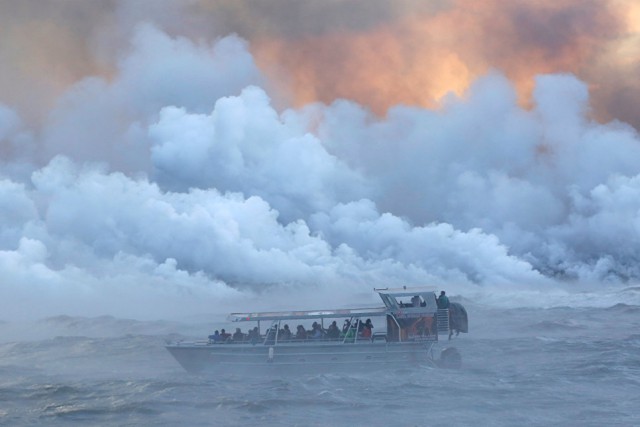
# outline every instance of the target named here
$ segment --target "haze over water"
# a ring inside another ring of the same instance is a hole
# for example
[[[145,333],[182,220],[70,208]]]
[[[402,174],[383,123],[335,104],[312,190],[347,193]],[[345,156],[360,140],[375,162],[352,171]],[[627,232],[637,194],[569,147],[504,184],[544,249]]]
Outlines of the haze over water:
[[[275,375],[266,371],[227,371],[204,376],[186,374],[163,348],[164,340],[202,338],[211,323],[143,322],[106,317],[98,318],[53,317],[38,322],[34,329],[50,333],[51,338],[1,343],[0,350],[2,379],[0,385],[2,404],[0,418],[5,425],[197,425],[248,425],[373,426],[393,424],[412,426],[479,425],[511,426],[530,425],[633,426],[640,422],[638,411],[640,382],[637,354],[640,349],[640,335],[633,333],[639,326],[637,305],[618,304],[608,308],[587,308],[575,307],[494,309],[463,301],[471,316],[473,328],[468,336],[461,336],[443,346],[456,346],[463,355],[463,369],[455,370],[427,367],[399,367],[370,371],[363,367],[349,372],[320,372],[311,365],[303,371]],[[637,299],[640,291],[633,289],[624,291],[627,297]],[[0,331],[5,334],[11,327],[2,324]]]
[[[551,425],[579,420],[580,425],[638,425],[638,345],[640,206],[640,121],[634,99],[638,99],[640,10],[633,1],[497,2],[435,1],[421,7],[405,1],[269,2],[167,1],[161,5],[143,1],[103,1],[0,1],[0,321],[0,423],[166,424],[210,424],[214,415],[222,425],[374,425],[400,420],[399,425],[425,425],[429,413],[435,425]],[[470,313],[470,333],[456,340],[465,364],[461,371],[387,372],[379,375],[312,372],[294,379],[245,377],[232,373],[225,379],[186,376],[163,348],[166,339],[206,337],[229,311],[338,308],[379,305],[372,287],[428,285],[461,299]]]

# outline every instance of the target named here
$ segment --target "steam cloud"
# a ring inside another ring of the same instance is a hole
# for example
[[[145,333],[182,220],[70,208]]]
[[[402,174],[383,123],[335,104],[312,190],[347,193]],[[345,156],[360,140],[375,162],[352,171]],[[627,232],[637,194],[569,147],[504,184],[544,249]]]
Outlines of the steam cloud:
[[[39,314],[95,314],[100,311],[138,317],[180,314],[215,303],[231,303],[264,290],[307,292],[314,295],[363,293],[375,286],[433,284],[456,290],[498,285],[549,285],[556,280],[619,283],[640,278],[637,247],[640,236],[640,139],[634,127],[618,122],[602,124],[591,120],[588,86],[572,75],[543,75],[536,78],[531,110],[519,106],[515,86],[497,71],[476,80],[464,96],[449,95],[438,109],[396,106],[383,119],[357,103],[346,100],[280,109],[271,99],[283,99],[257,65],[246,41],[231,35],[210,43],[172,36],[149,24],[135,27],[130,48],[123,53],[111,75],[87,77],[65,90],[38,126],[9,104],[0,104],[0,144],[3,156],[0,171],[0,298],[7,303],[2,315],[23,316],[27,305]]]

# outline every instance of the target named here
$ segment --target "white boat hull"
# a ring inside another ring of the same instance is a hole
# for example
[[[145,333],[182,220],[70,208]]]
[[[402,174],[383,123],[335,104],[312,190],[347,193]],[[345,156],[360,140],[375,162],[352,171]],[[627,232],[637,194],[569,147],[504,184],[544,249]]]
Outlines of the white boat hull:
[[[239,368],[270,367],[309,367],[320,368],[324,366],[331,367],[330,371],[341,366],[348,368],[359,366],[384,365],[391,364],[395,367],[399,367],[427,363],[431,360],[430,350],[435,341],[401,342],[368,342],[346,344],[339,342],[280,343],[275,346],[260,344],[215,344],[181,343],[169,345],[166,348],[183,367],[187,372],[196,373],[209,371],[220,372],[229,367]]]

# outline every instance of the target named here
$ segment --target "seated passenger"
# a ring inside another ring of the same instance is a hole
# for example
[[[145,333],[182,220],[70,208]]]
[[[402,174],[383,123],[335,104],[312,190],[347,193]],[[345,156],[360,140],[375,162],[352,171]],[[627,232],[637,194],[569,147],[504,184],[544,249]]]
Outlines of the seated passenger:
[[[220,341],[223,342],[227,342],[227,340],[229,340],[232,334],[226,333],[225,329],[221,329],[220,337]]]
[[[323,336],[323,331],[321,327],[321,325],[316,322],[314,322],[312,332],[311,330],[310,338],[315,339],[321,339]]]
[[[255,344],[261,340],[260,333],[258,328],[257,326],[248,332],[248,340],[253,344]]]
[[[356,334],[356,328],[349,328],[342,336],[347,339],[351,339],[355,338]]]
[[[209,335],[208,337],[210,342],[212,343],[216,343],[220,342],[221,338],[220,334],[218,330],[216,330],[213,335]]]
[[[307,331],[307,337],[310,338],[320,338],[324,335],[324,331],[320,324],[318,322],[314,321],[310,330]],[[317,337],[318,333],[321,336]]]
[[[288,325],[289,324],[285,324],[283,329],[280,330],[278,340],[281,341],[287,341],[291,340],[292,334]]]
[[[362,332],[361,333],[361,337],[365,338],[369,338],[372,336],[372,332],[373,326],[371,320],[372,319],[367,319],[363,326]]]
[[[240,342],[244,341],[245,335],[242,333],[240,328],[236,328],[236,330],[234,334],[233,335],[233,341],[236,342]]]
[[[337,326],[337,322],[333,321],[329,327],[327,331],[327,338],[331,339],[335,339],[339,338],[340,332]]]
[[[420,297],[418,295],[414,295],[416,296],[412,297],[411,302],[413,307],[420,307]]]
[[[351,323],[349,319],[345,319],[342,329],[342,333],[343,337],[347,333],[351,326]]]
[[[360,336],[362,338],[371,338],[372,332],[370,328],[367,328],[365,327],[362,332]]]
[[[299,340],[306,340],[307,338],[307,333],[305,329],[302,325],[298,325],[297,328],[297,330],[295,338]]]

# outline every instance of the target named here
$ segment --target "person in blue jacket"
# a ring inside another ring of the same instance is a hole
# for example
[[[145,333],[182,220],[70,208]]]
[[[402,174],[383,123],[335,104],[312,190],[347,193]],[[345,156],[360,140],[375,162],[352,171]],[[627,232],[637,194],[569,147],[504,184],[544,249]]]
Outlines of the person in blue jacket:
[[[438,309],[448,309],[450,304],[449,301],[448,297],[446,295],[445,291],[441,291],[440,295],[437,299],[437,305]]]

